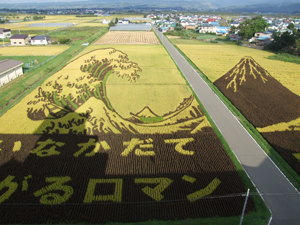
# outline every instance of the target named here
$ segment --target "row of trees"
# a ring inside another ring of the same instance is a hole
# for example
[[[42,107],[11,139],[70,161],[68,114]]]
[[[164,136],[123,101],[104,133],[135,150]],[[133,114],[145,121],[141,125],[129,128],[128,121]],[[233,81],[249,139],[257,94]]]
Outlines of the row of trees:
[[[299,30],[295,28],[293,23],[291,23],[288,27],[288,31],[287,31],[283,33],[279,32],[275,32],[272,36],[273,40],[266,48],[272,51],[277,52],[284,52],[296,55],[300,55],[300,32]],[[238,34],[245,40],[247,40],[254,36],[255,32],[261,32],[265,31],[268,25],[266,21],[261,17],[253,17],[255,18],[244,20],[246,21],[242,22],[238,28],[232,27],[232,32],[235,32],[237,28],[239,30]]]

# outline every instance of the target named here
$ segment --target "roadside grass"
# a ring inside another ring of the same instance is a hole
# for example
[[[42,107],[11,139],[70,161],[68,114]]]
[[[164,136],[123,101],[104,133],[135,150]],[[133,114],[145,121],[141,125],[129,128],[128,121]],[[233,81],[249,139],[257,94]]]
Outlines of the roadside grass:
[[[190,218],[183,220],[152,220],[141,222],[130,222],[126,223],[114,222],[103,223],[101,224],[110,225],[238,225],[240,220],[240,216],[236,216],[234,217],[225,217],[205,218],[201,218],[193,219],[195,218]],[[248,215],[244,218],[243,223],[243,225],[258,225],[267,224],[266,220],[258,216],[254,215]],[[95,225],[91,223],[80,222],[82,223],[74,223],[70,222],[66,222],[55,224],[50,223],[53,225],[67,225],[71,224],[82,225]],[[34,225],[47,225],[45,224],[31,224]],[[16,224],[14,225],[18,225],[20,224]]]
[[[190,88],[198,102],[202,110],[209,121],[214,131],[218,137],[222,144],[224,149],[234,164],[238,173],[240,176],[245,186],[250,189],[250,195],[255,203],[256,211],[254,212],[250,212],[245,215],[243,224],[245,225],[247,224],[260,225],[267,224],[270,218],[271,213],[268,209],[248,176],[228,144],[210,116],[200,101],[187,80],[171,56],[170,56],[177,68],[186,83]],[[208,79],[192,62],[175,44],[174,46],[188,61],[198,72],[202,77],[205,76],[207,81]],[[231,221],[232,217],[226,218],[228,217],[223,217],[223,224],[238,224],[239,220],[235,221]],[[210,222],[208,220],[206,224],[218,224],[217,221]],[[209,81],[209,86],[213,85],[215,89],[211,88],[215,91],[216,87]],[[201,224],[200,218],[198,223],[194,224]],[[157,37],[159,40],[161,42],[159,38]]]
[[[77,41],[81,41],[95,34],[99,30],[103,28],[96,29],[95,27],[79,27],[75,26],[77,27],[69,27],[64,29],[60,29],[49,33],[50,36],[53,41],[57,41],[60,39],[72,39],[70,40],[74,42]]]
[[[282,157],[277,152],[265,139],[257,130],[243,115],[221,92],[203,72],[186,56],[184,52],[179,49],[175,44],[175,47],[185,58],[200,75],[206,82],[210,87],[219,97],[231,111],[239,120],[241,123],[247,130],[250,134],[262,148],[274,162],[295,187],[299,190],[300,188],[300,177]]]
[[[24,63],[23,68],[23,72],[25,73],[41,65],[42,65],[53,57],[55,56],[0,56],[0,61],[3,60],[7,59],[11,59],[20,61]]]
[[[86,42],[90,43],[98,39],[102,35],[107,32],[107,28],[102,28],[96,33],[92,35],[87,37],[81,41],[78,41],[70,46],[69,48],[49,61],[43,65],[37,68],[32,70],[26,74],[17,78],[5,85],[0,88],[0,116],[16,104],[25,96],[38,86],[45,80],[56,72],[60,70],[69,60],[73,58],[81,52],[86,47],[81,44]]]
[[[285,53],[277,53],[279,54],[272,55],[267,57],[268,59],[277,60],[281,61],[294,63],[299,64],[300,64],[300,57],[298,56],[293,55]]]

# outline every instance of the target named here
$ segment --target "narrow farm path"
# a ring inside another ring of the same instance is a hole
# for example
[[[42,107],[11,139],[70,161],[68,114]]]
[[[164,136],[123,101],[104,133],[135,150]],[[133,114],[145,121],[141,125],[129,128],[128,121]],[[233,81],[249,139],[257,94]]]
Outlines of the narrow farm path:
[[[265,201],[267,206],[271,210],[272,216],[271,225],[298,225],[300,220],[300,197],[299,193],[287,179],[268,156],[266,155],[264,151],[251,136],[238,120],[225,105],[187,61],[162,33],[154,28],[155,32],[181,71],[199,99],[233,151]]]

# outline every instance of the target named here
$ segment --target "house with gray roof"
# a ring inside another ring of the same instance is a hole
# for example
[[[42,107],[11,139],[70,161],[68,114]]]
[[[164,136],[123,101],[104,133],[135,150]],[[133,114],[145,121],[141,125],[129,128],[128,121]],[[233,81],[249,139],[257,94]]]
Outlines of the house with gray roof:
[[[50,42],[50,38],[49,36],[45,36],[41,35],[42,36],[33,36],[31,39],[31,45],[48,45]]]
[[[22,68],[23,62],[15,60],[7,59],[5,60],[1,60],[0,63],[0,86],[2,86],[7,83],[23,74],[23,70]]]
[[[29,40],[30,40],[29,36],[26,34],[17,34],[13,35],[10,39],[11,45],[14,46],[23,46],[29,44]]]

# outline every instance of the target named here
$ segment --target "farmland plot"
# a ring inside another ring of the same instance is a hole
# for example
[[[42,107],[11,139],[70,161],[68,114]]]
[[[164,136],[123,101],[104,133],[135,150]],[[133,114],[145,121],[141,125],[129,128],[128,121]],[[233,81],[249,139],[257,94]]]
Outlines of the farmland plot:
[[[106,34],[97,41],[96,40],[95,44],[159,44],[159,42],[157,38],[153,32],[149,32],[137,31],[136,32],[130,31],[111,31]]]
[[[239,194],[246,191],[235,167],[217,137],[195,98],[178,71],[174,72],[174,65],[162,46],[155,46],[155,50],[147,51],[152,46],[140,46],[138,54],[131,45],[120,49],[110,47],[93,50],[78,57],[46,81],[0,118],[0,172],[0,209],[1,223],[24,223],[59,222],[63,219],[70,222],[80,222],[85,221],[97,223],[109,221],[143,221],[151,219],[179,219],[201,217],[228,216],[239,215],[242,207],[244,198]],[[147,76],[145,71],[156,65],[161,73]],[[246,212],[255,210],[251,198]]]
[[[56,46],[28,46],[6,47],[2,47],[0,50],[0,55],[3,56],[48,56],[57,55],[66,50],[70,47],[66,45],[58,45]]]

